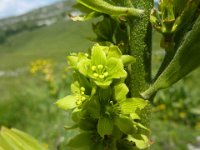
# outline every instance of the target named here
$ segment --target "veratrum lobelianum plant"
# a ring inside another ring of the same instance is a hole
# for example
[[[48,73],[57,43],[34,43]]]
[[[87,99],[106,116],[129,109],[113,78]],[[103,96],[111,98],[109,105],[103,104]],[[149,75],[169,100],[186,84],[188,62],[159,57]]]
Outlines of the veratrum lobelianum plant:
[[[68,145],[74,149],[83,150],[129,150],[146,149],[151,145],[149,124],[150,110],[149,105],[158,91],[161,89],[169,87],[176,82],[195,69],[200,65],[200,15],[200,0],[184,0],[184,2],[180,0],[160,0],[158,4],[158,8],[153,8],[153,0],[147,0],[77,0],[78,4],[74,5],[83,13],[78,16],[70,16],[73,21],[85,21],[94,18],[101,17],[93,26],[93,30],[98,37],[93,41],[97,42],[89,49],[89,53],[81,53],[73,54],[67,57],[68,63],[73,72],[73,81],[71,85],[71,94],[63,98],[59,99],[56,103],[57,106],[65,110],[72,110],[71,118],[75,123],[71,126],[66,126],[67,129],[79,128],[80,133],[70,140]],[[165,55],[158,71],[154,78],[151,77],[151,51],[152,27],[162,34],[161,47],[165,49]]]

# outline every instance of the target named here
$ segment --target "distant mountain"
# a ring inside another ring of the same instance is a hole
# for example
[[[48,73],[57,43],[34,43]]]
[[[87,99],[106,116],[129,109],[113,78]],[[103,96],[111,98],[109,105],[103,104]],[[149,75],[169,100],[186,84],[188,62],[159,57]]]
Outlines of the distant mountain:
[[[13,29],[18,28],[18,26],[23,24],[23,26],[27,25],[27,26],[31,24],[35,26],[40,26],[47,25],[47,26],[52,24],[56,22],[61,19],[66,19],[67,15],[71,10],[72,8],[70,7],[74,4],[74,0],[64,0],[47,6],[36,9],[25,14],[19,16],[11,17],[5,19],[1,19],[0,22],[0,30],[7,30],[11,28]]]

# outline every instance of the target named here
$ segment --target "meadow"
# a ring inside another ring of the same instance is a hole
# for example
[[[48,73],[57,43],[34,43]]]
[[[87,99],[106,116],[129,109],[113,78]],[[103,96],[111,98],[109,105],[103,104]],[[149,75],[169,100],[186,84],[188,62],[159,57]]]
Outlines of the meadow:
[[[0,44],[0,126],[14,127],[24,131],[32,135],[43,142],[48,144],[50,149],[70,150],[66,145],[67,142],[72,135],[77,131],[66,131],[63,126],[70,124],[69,112],[65,112],[58,109],[54,104],[57,99],[49,94],[49,89],[44,80],[42,75],[32,75],[30,72],[30,62],[40,59],[49,59],[52,61],[53,73],[57,84],[65,83],[60,90],[58,97],[61,97],[69,93],[69,87],[67,86],[71,78],[70,74],[65,73],[65,77],[63,81],[63,70],[67,67],[66,56],[71,52],[82,51],[86,51],[87,47],[91,46],[93,42],[90,41],[94,36],[91,30],[91,22],[82,23],[67,21],[60,21],[50,26],[41,28],[31,31],[24,31],[12,36],[8,37],[4,43]],[[199,144],[196,140],[197,136],[200,136],[200,105],[199,90],[200,82],[199,78],[200,74],[199,68],[183,80],[175,85],[173,87],[158,94],[152,108],[151,126],[152,130],[152,139],[153,143],[152,150],[187,150],[188,144]],[[154,33],[153,45],[154,53],[153,51],[154,70],[159,66],[155,65],[161,60],[164,52],[159,46],[160,36],[156,33]]]

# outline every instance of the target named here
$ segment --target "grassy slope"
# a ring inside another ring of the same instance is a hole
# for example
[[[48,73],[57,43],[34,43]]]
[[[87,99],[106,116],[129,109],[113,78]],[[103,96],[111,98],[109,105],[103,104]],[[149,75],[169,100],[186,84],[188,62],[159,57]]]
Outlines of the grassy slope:
[[[0,71],[15,71],[22,68],[22,72],[17,77],[0,77],[0,125],[12,126],[27,132],[49,144],[51,150],[56,144],[57,140],[64,137],[70,137],[70,133],[63,132],[63,126],[68,119],[63,119],[66,115],[66,113],[57,109],[53,104],[56,101],[47,95],[48,91],[45,83],[36,77],[31,76],[27,69],[30,62],[37,59],[46,58],[54,60],[57,71],[62,68],[60,66],[66,65],[66,55],[72,51],[84,51],[91,43],[86,37],[94,36],[91,32],[89,22],[83,23],[62,21],[51,26],[38,29],[31,31],[25,31],[10,37],[7,40],[4,44],[0,45]],[[58,71],[58,77],[60,72]]]
[[[69,22],[63,21],[64,22],[59,22],[51,26],[38,29],[31,31],[25,31],[16,35],[9,37],[5,43],[0,46],[0,70],[5,69],[14,69],[18,67],[22,67],[27,64],[31,61],[35,59],[43,57],[47,58],[51,57],[55,59],[59,62],[65,60],[64,56],[70,51],[79,50],[77,51],[84,50],[90,44],[86,37],[92,35],[90,30],[90,26],[83,23],[80,23],[68,21]]]

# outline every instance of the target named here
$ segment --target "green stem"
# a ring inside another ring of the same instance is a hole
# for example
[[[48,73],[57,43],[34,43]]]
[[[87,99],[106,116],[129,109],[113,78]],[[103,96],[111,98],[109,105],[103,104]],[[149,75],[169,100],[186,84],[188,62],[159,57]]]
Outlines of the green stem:
[[[129,22],[130,28],[130,54],[136,58],[136,63],[133,64],[132,67],[130,78],[130,90],[131,96],[140,96],[141,92],[148,88],[151,81],[151,59],[152,39],[152,29],[151,25],[149,21],[150,15],[150,11],[153,6],[153,0],[132,0],[132,2],[133,6],[137,8],[141,8],[145,10],[145,14],[143,17],[139,18],[133,18],[135,17],[130,18],[130,24]]]

